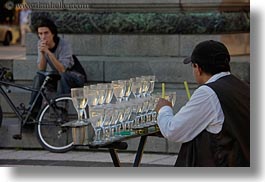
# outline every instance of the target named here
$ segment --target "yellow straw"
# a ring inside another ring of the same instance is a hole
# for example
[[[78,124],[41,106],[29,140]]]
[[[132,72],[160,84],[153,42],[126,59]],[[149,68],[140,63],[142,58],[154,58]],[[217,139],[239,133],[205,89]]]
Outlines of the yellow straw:
[[[184,81],[184,84],[187,96],[190,101],[190,96],[191,98],[190,93],[187,81]]]
[[[165,98],[165,83],[162,83],[162,98]]]

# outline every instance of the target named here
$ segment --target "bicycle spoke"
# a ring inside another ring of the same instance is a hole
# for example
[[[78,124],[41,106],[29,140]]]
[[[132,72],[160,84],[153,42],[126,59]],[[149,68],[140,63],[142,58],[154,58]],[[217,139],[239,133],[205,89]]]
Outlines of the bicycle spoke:
[[[50,151],[55,152],[64,152],[68,150],[72,147],[72,132],[71,128],[62,127],[62,124],[66,123],[70,121],[78,119],[77,118],[77,113],[72,104],[71,98],[67,97],[63,97],[61,98],[57,98],[51,106],[47,105],[42,111],[39,118],[39,122],[38,126],[37,131],[38,138],[43,147]]]

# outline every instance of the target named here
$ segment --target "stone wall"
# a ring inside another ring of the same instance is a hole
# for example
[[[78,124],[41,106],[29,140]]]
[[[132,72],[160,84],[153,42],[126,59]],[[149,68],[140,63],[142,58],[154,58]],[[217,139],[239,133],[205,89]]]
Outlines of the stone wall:
[[[157,83],[161,82],[174,83],[178,84],[186,80],[191,83],[195,83],[191,73],[191,68],[188,66],[183,64],[182,61],[185,57],[189,55],[193,47],[199,42],[203,40],[210,39],[218,40],[227,43],[229,51],[232,52],[232,71],[243,79],[249,82],[249,44],[244,44],[244,41],[249,40],[249,33],[243,33],[239,34],[219,35],[78,35],[74,34],[60,35],[64,38],[71,42],[73,47],[74,52],[78,57],[86,69],[89,81],[94,82],[109,82],[116,79],[123,79],[141,75],[151,74],[155,74],[157,78]],[[27,46],[27,61],[30,62],[35,63],[37,51],[36,45],[37,41],[37,37],[31,33],[28,37]],[[35,72],[35,67],[24,65],[21,62],[16,64],[21,70],[23,67],[27,70],[27,79],[31,79]],[[25,76],[23,72],[15,69],[14,78],[21,78],[22,74]],[[233,39],[232,43],[228,42]]]
[[[216,0],[203,0],[199,1],[193,0],[178,1],[172,0],[161,1],[157,0],[150,0],[146,1],[140,0],[135,1],[129,0],[124,1],[114,0],[107,1],[103,0],[80,0],[76,1],[72,0],[61,0],[40,2],[36,0],[28,0],[27,3],[32,6],[34,5],[32,17],[32,28],[40,16],[45,16],[54,20],[58,28],[61,37],[68,40],[72,45],[74,53],[79,57],[87,72],[89,81],[94,82],[108,82],[115,79],[123,79],[146,74],[155,74],[157,77],[157,83],[156,87],[158,88],[161,82],[165,82],[174,87],[179,87],[185,79],[192,85],[196,86],[194,79],[192,77],[190,68],[182,64],[182,59],[190,54],[194,46],[202,40],[211,39],[222,41],[228,46],[229,51],[232,56],[232,68],[233,72],[244,80],[249,81],[249,32],[250,26],[249,19],[249,1],[243,0],[224,1]],[[31,62],[35,62],[37,52],[36,47],[37,37],[33,33],[27,35],[27,61]],[[34,72],[29,71],[26,79],[31,79]],[[14,77],[21,78],[21,74],[16,73]]]

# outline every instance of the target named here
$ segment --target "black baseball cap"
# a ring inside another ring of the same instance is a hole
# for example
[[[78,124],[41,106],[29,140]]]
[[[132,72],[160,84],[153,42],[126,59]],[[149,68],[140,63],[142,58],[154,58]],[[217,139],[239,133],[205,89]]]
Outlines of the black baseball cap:
[[[223,43],[216,41],[212,40],[208,40],[206,41],[200,42],[194,49],[190,57],[185,58],[183,62],[185,64],[191,63],[196,63],[200,65],[221,65],[228,64],[230,61],[230,55],[227,48],[226,47]]]

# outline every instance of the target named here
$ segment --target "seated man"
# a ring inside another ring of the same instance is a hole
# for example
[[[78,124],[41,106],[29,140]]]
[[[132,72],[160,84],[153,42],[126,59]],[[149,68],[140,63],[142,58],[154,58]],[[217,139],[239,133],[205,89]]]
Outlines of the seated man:
[[[74,60],[72,55],[72,51],[69,43],[57,36],[57,28],[53,21],[48,19],[44,18],[37,22],[35,29],[39,39],[38,44],[38,57],[37,62],[38,66],[38,70],[43,71],[50,70],[58,72],[60,74],[61,78],[58,83],[58,87],[56,81],[53,86],[56,87],[58,94],[65,94],[70,93],[70,89],[74,87],[82,87],[85,82],[86,76],[79,72],[71,69],[74,65]],[[44,80],[44,76],[39,74],[38,73],[34,79],[34,85],[33,87],[38,89],[42,84]],[[36,96],[36,93],[33,93],[31,97],[30,105]],[[40,98],[37,102],[41,102]]]

